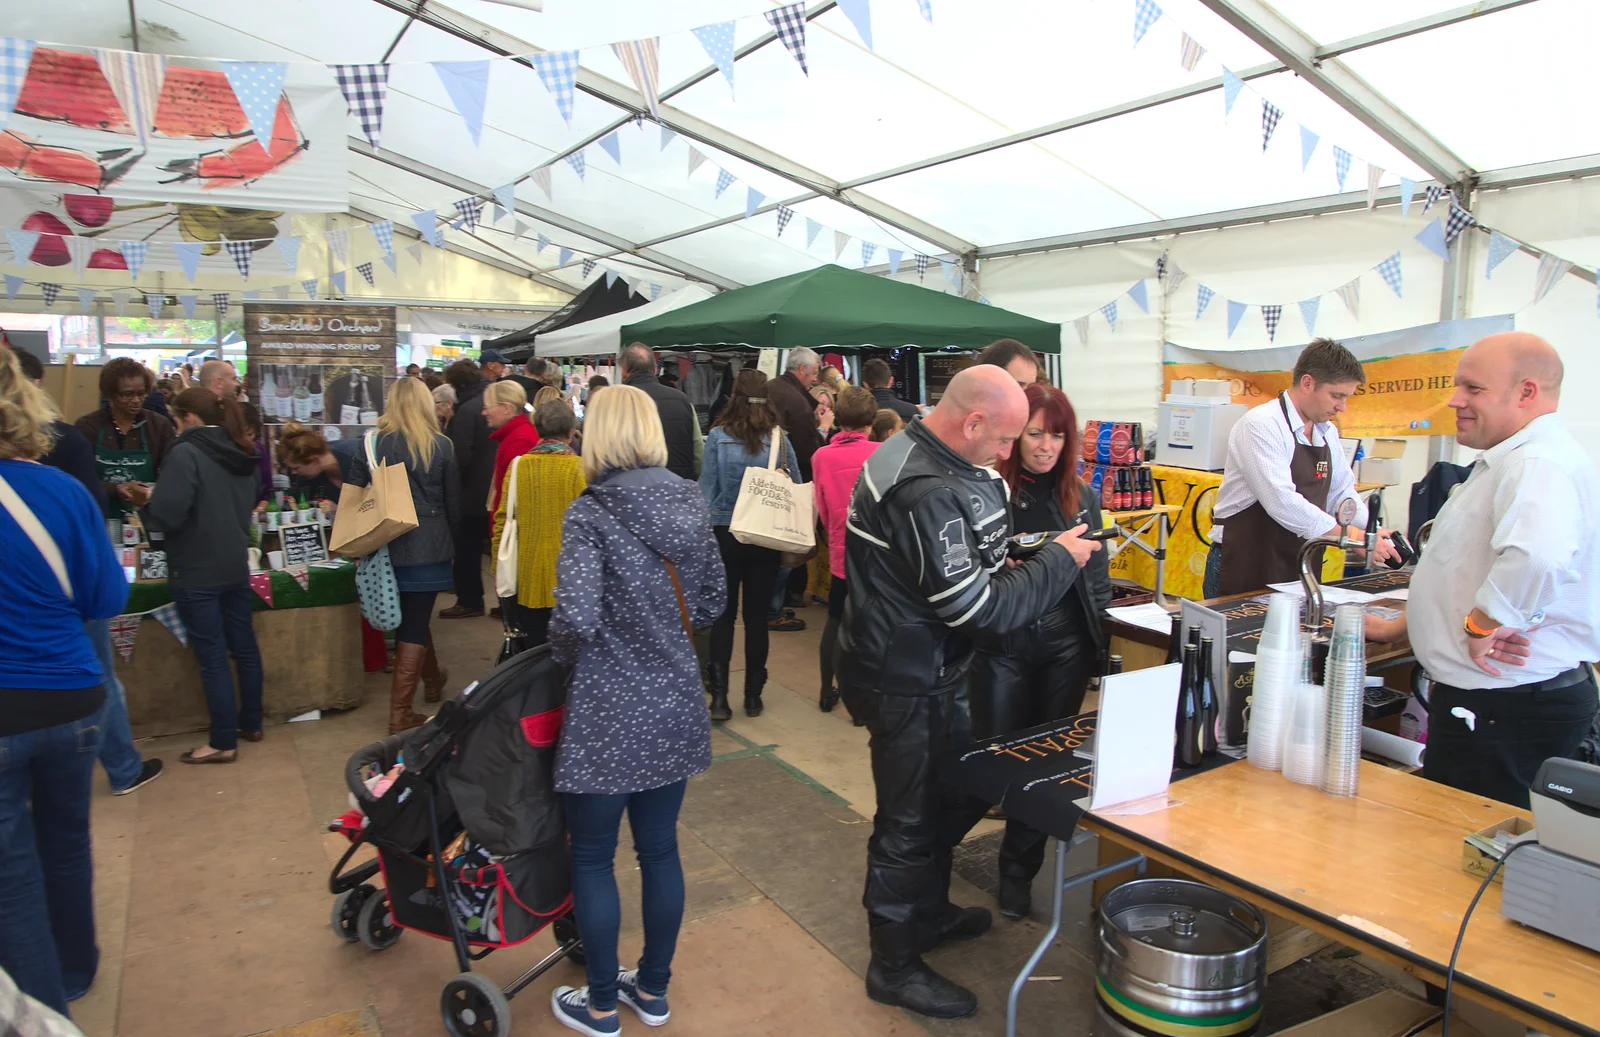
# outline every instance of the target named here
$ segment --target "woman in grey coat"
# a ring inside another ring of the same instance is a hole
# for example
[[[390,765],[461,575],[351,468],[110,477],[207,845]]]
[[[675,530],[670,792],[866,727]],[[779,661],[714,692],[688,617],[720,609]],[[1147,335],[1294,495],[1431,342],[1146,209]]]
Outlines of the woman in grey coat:
[[[453,551],[451,530],[459,519],[461,488],[452,442],[439,432],[432,396],[420,380],[402,378],[391,388],[385,411],[378,421],[373,453],[379,462],[405,466],[418,522],[417,528],[399,536],[388,545],[400,595],[401,621],[396,633],[396,651],[390,703],[390,733],[421,725],[427,718],[411,709],[419,677],[425,685],[425,701],[438,702],[449,674],[438,664],[429,627],[437,592],[451,588]],[[353,456],[347,481],[357,486],[371,485],[371,474],[364,446]]]
[[[666,988],[685,901],[675,828],[688,777],[710,766],[710,723],[689,628],[708,626],[725,608],[725,571],[698,486],[666,469],[668,453],[658,412],[650,396],[631,386],[615,386],[593,396],[585,420],[584,470],[590,485],[566,510],[549,639],[556,662],[573,667],[554,779],[564,798],[571,848],[574,910],[587,957],[588,987],[559,987],[551,1003],[559,1022],[582,1033],[606,1035],[618,1033],[617,1000],[625,1002],[650,1026],[668,1020]],[[623,810],[627,811],[640,865],[645,946],[637,968],[619,972],[617,954],[620,904],[612,867]]]

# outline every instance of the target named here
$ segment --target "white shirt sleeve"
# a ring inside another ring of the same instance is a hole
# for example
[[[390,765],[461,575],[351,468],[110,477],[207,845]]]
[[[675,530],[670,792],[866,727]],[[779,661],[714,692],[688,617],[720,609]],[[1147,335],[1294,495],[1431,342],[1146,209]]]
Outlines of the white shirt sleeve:
[[[1241,423],[1235,430],[1238,435],[1236,456],[1230,451],[1230,467],[1236,467],[1250,494],[1260,503],[1274,522],[1305,540],[1320,536],[1337,524],[1335,518],[1313,505],[1296,491],[1291,470],[1295,441],[1287,426],[1266,422]]]
[[[1325,532],[1337,523],[1336,513],[1340,502],[1348,496],[1357,502],[1357,514],[1353,524],[1364,528],[1369,518],[1366,503],[1355,491],[1356,478],[1339,438],[1337,429],[1330,424],[1318,426],[1323,442],[1328,445],[1330,452],[1330,481],[1327,503],[1330,522],[1317,535]]]
[[[1573,564],[1583,545],[1582,508],[1575,486],[1560,466],[1545,459],[1529,458],[1501,480],[1495,492],[1490,546],[1494,556],[1487,577],[1475,596],[1474,604],[1499,624],[1521,630],[1538,624],[1560,589],[1580,578]]]

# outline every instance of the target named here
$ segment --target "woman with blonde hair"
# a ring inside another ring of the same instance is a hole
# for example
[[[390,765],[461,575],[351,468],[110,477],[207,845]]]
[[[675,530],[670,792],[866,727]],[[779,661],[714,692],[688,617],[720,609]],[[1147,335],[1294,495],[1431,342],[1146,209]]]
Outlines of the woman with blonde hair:
[[[449,675],[439,665],[430,633],[430,618],[437,593],[452,587],[452,528],[459,520],[461,501],[460,477],[451,440],[439,432],[432,395],[419,379],[401,378],[393,386],[375,432],[368,433],[374,455],[381,463],[405,466],[419,526],[390,542],[388,548],[400,593],[401,621],[397,630],[389,725],[391,733],[417,726],[427,719],[411,709],[419,678],[424,684],[426,702],[438,702]],[[365,442],[352,458],[347,481],[355,486],[370,486],[371,477]]]
[[[491,432],[490,439],[497,444],[495,461],[488,509],[491,515],[500,507],[502,484],[506,470],[514,459],[525,454],[539,444],[539,437],[531,421],[533,409],[529,404],[524,387],[508,378],[490,384],[484,394],[484,414]]]
[[[532,402],[535,409],[547,402],[564,402],[560,389],[547,385],[540,388],[534,395]]]
[[[594,397],[586,414],[587,442],[582,464],[590,485],[566,511],[550,637],[554,661],[573,667],[555,773],[556,788],[563,793],[571,847],[573,904],[587,959],[588,987],[555,989],[551,1007],[561,1023],[586,1034],[616,1034],[619,998],[651,1026],[668,1021],[667,983],[684,905],[684,881],[674,830],[688,778],[710,765],[710,730],[690,628],[708,625],[722,609],[725,594],[723,569],[705,505],[695,485],[667,470],[668,450],[655,401],[638,388],[614,385]],[[617,954],[620,907],[613,867],[620,819],[627,810],[642,877],[644,951],[636,969],[619,972]]]

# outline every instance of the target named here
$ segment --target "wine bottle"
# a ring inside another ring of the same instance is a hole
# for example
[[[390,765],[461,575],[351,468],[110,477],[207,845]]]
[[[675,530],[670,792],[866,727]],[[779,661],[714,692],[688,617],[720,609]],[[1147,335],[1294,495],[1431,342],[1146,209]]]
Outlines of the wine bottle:
[[[323,406],[323,386],[321,372],[323,368],[319,366],[312,366],[310,370],[308,405],[312,421],[321,421]]]
[[[311,417],[309,378],[306,365],[295,365],[293,369],[294,373],[292,394],[293,398],[292,404],[295,420],[303,424],[309,422]]]
[[[1182,614],[1181,611],[1172,613],[1171,622],[1171,631],[1168,651],[1165,664],[1169,665],[1181,662],[1182,658],[1183,634]]]
[[[1199,681],[1197,648],[1193,645],[1184,645],[1183,658],[1175,725],[1176,743],[1174,762],[1177,767],[1192,768],[1201,763],[1204,738],[1201,729],[1201,716],[1198,699],[1198,689]]]
[[[363,386],[363,404],[360,410],[359,424],[366,426],[375,425],[379,417],[378,408],[378,396],[367,373],[363,372],[360,376]]]
[[[1123,673],[1123,657],[1119,654],[1111,654],[1108,659],[1106,675],[1116,675]]]
[[[1213,661],[1214,643],[1212,638],[1203,636],[1200,641],[1198,677],[1199,696],[1199,709],[1201,714],[1202,752],[1205,756],[1217,753],[1220,734],[1221,716],[1212,669]]]

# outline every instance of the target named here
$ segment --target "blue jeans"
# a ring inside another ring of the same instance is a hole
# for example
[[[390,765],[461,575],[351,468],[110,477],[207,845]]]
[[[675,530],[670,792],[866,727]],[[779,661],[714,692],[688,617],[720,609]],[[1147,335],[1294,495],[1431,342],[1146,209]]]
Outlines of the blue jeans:
[[[263,669],[252,623],[253,592],[246,581],[235,585],[201,589],[172,588],[171,594],[187,630],[190,646],[198,659],[211,722],[209,744],[212,748],[225,751],[237,748],[237,731],[261,731],[263,724]],[[240,681],[237,693],[227,660],[231,654]]]
[[[1222,547],[1221,543],[1215,543],[1208,550],[1204,571],[1202,592],[1204,598],[1208,600],[1219,596],[1220,590],[1220,581],[1222,570]]]
[[[81,720],[11,736],[0,736],[0,965],[23,992],[65,1015],[69,996],[80,996],[92,984],[98,964],[92,887],[93,873],[89,824],[92,775],[100,740],[99,713]]]
[[[573,908],[585,952],[591,1007],[601,1013],[616,1009],[620,900],[613,869],[621,817],[626,807],[642,876],[641,902],[645,944],[638,966],[639,989],[653,996],[665,996],[684,908],[684,878],[676,840],[676,824],[687,782],[681,781],[647,791],[616,795],[564,793],[572,866]]]
[[[769,606],[768,619],[777,619],[782,616],[787,598],[790,574],[795,570],[787,567],[780,567]]]
[[[124,687],[115,674],[115,660],[108,619],[86,621],[86,629],[102,667],[106,699],[101,718],[101,739],[99,758],[113,790],[126,789],[136,781],[142,772],[143,762],[142,755],[133,743]]]

